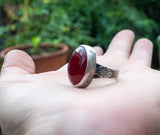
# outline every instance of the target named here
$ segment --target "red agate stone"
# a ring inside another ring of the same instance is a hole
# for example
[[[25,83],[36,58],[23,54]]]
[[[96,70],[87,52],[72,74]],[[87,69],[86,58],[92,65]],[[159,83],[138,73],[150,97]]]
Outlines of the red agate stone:
[[[79,83],[80,83],[80,82],[82,79],[84,77],[87,65],[87,55],[86,51],[84,47],[81,46],[79,47],[73,52],[72,56],[68,65],[68,76],[72,84],[75,85]]]

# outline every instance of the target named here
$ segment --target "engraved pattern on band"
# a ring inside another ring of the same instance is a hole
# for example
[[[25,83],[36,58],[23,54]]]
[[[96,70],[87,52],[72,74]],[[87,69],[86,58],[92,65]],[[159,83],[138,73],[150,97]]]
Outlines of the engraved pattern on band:
[[[117,78],[118,76],[119,71],[117,70],[113,70],[107,67],[101,66],[103,65],[96,64],[96,70],[94,76],[94,78]]]

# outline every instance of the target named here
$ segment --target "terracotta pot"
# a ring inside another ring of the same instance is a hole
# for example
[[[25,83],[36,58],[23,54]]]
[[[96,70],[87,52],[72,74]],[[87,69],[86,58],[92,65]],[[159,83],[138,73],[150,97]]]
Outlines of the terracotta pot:
[[[63,66],[67,62],[68,58],[68,54],[69,50],[68,46],[64,44],[59,44],[61,45],[58,45],[59,50],[58,50],[54,52],[49,53],[45,53],[38,55],[33,55],[31,56],[35,63],[36,69],[36,73],[40,73],[43,72],[56,70]],[[2,50],[0,54],[3,59],[5,55],[11,50],[17,49],[22,50],[27,50],[31,49],[31,46],[24,44],[22,45],[16,46],[7,48],[3,50]],[[46,44],[44,43],[40,45],[41,48],[52,47],[54,46],[50,44]]]

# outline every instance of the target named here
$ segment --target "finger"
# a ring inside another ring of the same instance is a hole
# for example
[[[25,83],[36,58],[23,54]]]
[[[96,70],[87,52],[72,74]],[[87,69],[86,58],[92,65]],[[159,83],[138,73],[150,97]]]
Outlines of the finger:
[[[151,41],[147,39],[143,38],[145,39],[141,39],[136,42],[132,52],[130,58],[131,61],[140,63],[144,64],[148,66],[151,66],[152,56],[153,49],[153,45]]]
[[[2,78],[4,76],[12,76],[24,74],[31,74],[35,72],[35,66],[33,61],[30,56],[26,53],[22,51],[18,50],[13,50],[6,54],[6,55],[4,59],[4,62],[2,66],[1,74]]]
[[[129,30],[124,30],[120,32],[113,38],[113,39],[106,53],[104,53],[108,55],[108,53],[112,55],[117,55],[118,57],[121,56],[125,58],[128,58],[130,53],[131,48],[134,38],[135,37],[133,32]]]
[[[94,49],[97,56],[99,56],[103,55],[103,49],[100,47],[96,46],[92,48]]]

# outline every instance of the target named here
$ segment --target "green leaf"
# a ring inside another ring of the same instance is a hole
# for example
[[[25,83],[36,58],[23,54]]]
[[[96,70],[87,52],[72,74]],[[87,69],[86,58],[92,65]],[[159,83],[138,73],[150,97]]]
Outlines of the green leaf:
[[[33,48],[38,48],[38,46],[41,41],[41,37],[32,37],[32,40]]]
[[[58,45],[61,41],[61,39],[54,39],[53,42],[54,46],[58,46]]]

